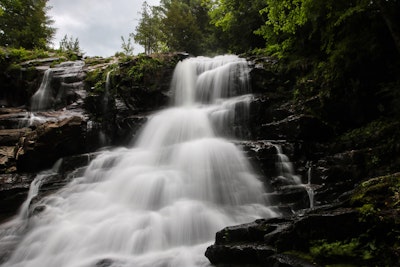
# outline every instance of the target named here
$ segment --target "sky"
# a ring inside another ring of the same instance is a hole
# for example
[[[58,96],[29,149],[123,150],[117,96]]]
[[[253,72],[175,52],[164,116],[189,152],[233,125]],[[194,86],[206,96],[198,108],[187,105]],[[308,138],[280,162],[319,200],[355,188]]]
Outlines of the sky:
[[[114,55],[116,52],[124,50],[121,47],[122,42],[121,35],[127,40],[130,33],[134,32],[137,25],[141,17],[140,13],[144,0],[49,0],[48,5],[52,7],[47,13],[55,22],[52,26],[57,29],[53,44],[54,48],[58,48],[61,40],[66,34],[69,37],[78,38],[80,47],[85,56],[97,56],[108,57]],[[134,55],[144,51],[143,47],[136,44],[134,46]],[[146,0],[149,5],[158,5],[160,0]]]

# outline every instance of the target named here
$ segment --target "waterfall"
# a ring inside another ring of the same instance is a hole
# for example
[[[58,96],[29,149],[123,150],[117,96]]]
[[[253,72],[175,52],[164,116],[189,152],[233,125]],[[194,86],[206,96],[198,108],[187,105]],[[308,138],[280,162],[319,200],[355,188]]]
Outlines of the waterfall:
[[[300,177],[295,174],[294,168],[292,163],[287,155],[282,152],[282,149],[280,145],[274,145],[277,151],[277,159],[276,164],[278,172],[278,176],[283,179],[287,181],[288,183],[301,184],[302,182]]]
[[[53,69],[50,68],[45,71],[41,84],[39,88],[32,97],[31,100],[31,110],[34,111],[38,111],[46,109],[50,107],[52,96],[51,87],[52,75]]]
[[[225,116],[215,119],[218,113],[233,112],[249,98],[247,62],[235,56],[225,56],[212,59],[203,57],[187,59],[179,63],[175,71],[171,88],[175,93],[175,106],[154,114],[143,128],[132,148],[119,148],[104,151],[96,157],[86,169],[84,176],[77,178],[57,193],[43,198],[40,203],[43,211],[31,217],[28,232],[3,267],[63,267],[126,266],[153,267],[172,266],[177,267],[210,266],[203,253],[214,240],[215,233],[226,226],[249,222],[257,218],[270,218],[278,215],[266,202],[264,184],[260,181],[241,151],[231,142],[218,135],[218,128],[227,123]]]
[[[304,184],[304,186],[307,192],[309,199],[310,207],[311,209],[314,208],[314,190],[311,183],[312,175],[312,162],[307,162],[306,167],[308,168],[307,171],[307,184]]]
[[[49,109],[53,106],[56,96],[54,91],[53,93],[52,82],[56,75],[60,77],[64,80],[75,76],[82,71],[82,67],[84,66],[84,61],[75,61],[71,62],[67,61],[69,62],[64,62],[57,65],[53,68],[50,68],[45,71],[41,84],[38,90],[34,94],[31,98],[31,111],[41,111]]]
[[[21,238],[24,234],[29,226],[30,220],[30,214],[29,216],[32,201],[38,194],[41,186],[50,176],[55,174],[59,169],[60,163],[61,165],[61,160],[58,160],[54,165],[52,169],[44,171],[36,175],[36,176],[31,183],[28,194],[26,199],[21,206],[15,218],[1,225],[0,226],[0,245],[1,257],[8,254],[3,251],[9,251],[19,243]]]
[[[307,162],[306,166],[307,168],[307,183],[302,183],[301,177],[295,174],[293,165],[288,156],[283,153],[280,145],[274,145],[277,151],[277,158],[276,165],[278,172],[278,177],[283,180],[290,184],[289,187],[295,187],[299,186],[304,188],[306,190],[309,200],[309,208],[314,208],[314,191],[311,184],[311,170],[312,166],[310,162]]]

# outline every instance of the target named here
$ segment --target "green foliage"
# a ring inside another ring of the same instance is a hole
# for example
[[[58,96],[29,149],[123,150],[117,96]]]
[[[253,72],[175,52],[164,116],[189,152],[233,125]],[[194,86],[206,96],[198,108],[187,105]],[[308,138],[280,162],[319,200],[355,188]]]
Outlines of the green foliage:
[[[162,29],[160,8],[154,7],[149,6],[145,0],[142,6],[141,18],[136,29],[136,33],[131,35],[135,42],[143,46],[146,54],[150,54],[154,52],[161,52],[165,46],[165,35]]]
[[[372,143],[376,145],[380,142],[387,144],[388,138],[393,134],[397,134],[397,130],[400,125],[395,121],[382,119],[378,119],[369,123],[362,127],[353,129],[349,131],[338,137],[337,141],[343,143],[350,143],[353,148],[358,148],[367,146]]]
[[[133,54],[134,48],[131,41],[131,37],[128,37],[127,41],[123,36],[121,36],[121,40],[122,42],[121,47],[123,50],[123,54],[127,56],[132,56]]]
[[[320,260],[333,260],[339,262],[347,258],[357,257],[360,252],[358,251],[360,247],[360,241],[356,238],[352,238],[354,239],[342,241],[328,242],[325,240],[320,240],[314,241],[310,248],[310,252],[313,257]]]
[[[0,46],[19,47],[23,47],[27,49],[40,48],[46,48],[51,41],[56,30],[50,26],[54,23],[46,14],[49,8],[47,5],[48,0],[0,0]]]
[[[85,79],[85,87],[86,91],[89,91],[90,93],[101,94],[104,92],[105,88],[105,82],[106,76],[105,78],[106,73],[104,70],[100,69],[95,69],[95,70],[88,72]]]
[[[211,31],[216,35],[219,42],[218,45],[225,50],[237,53],[246,52],[264,46],[264,41],[253,33],[263,24],[263,15],[259,12],[264,6],[264,0],[257,0],[249,2],[234,0],[203,0],[203,5],[207,7],[210,19],[210,23],[216,27]]]
[[[84,59],[86,67],[87,66],[94,66],[100,64],[104,64],[108,63],[113,59],[111,58],[104,58],[100,57],[96,56],[98,57],[87,57]]]
[[[59,50],[58,50],[60,54],[65,55],[65,57],[72,61],[78,60],[81,56],[82,52],[80,46],[78,38],[73,39],[75,38],[71,35],[70,37],[66,34],[60,42],[59,46]]]
[[[341,0],[337,1],[287,0],[283,1],[273,0],[266,0],[264,8],[259,11],[266,17],[265,23],[254,32],[265,38],[266,45],[265,52],[281,59],[282,64],[292,65],[299,61],[309,62],[307,69],[292,69],[299,74],[294,79],[301,77],[314,81],[312,91],[308,86],[312,84],[297,83],[296,98],[309,97],[313,94],[322,97],[325,111],[322,115],[326,121],[336,120],[335,126],[347,127],[356,121],[360,124],[360,117],[352,117],[347,114],[330,114],[329,110],[340,110],[344,107],[354,107],[356,112],[365,114],[363,123],[373,119],[379,111],[394,114],[400,114],[397,103],[400,103],[398,91],[398,82],[399,64],[399,51],[396,42],[396,35],[392,30],[395,18],[400,16],[400,1],[393,1]]]
[[[162,63],[161,62],[158,58],[150,57],[144,55],[140,55],[135,61],[135,64],[129,68],[127,72],[127,76],[131,79],[132,79],[133,83],[140,84],[142,84],[146,82],[145,78],[149,79],[149,78],[154,76],[158,70],[162,67]]]
[[[362,240],[362,245],[363,259],[373,262],[380,262],[380,266],[392,266],[394,258],[392,254],[396,254],[400,246],[400,236],[398,215],[400,214],[400,174],[396,173],[367,180],[360,184],[355,190],[351,198],[351,204],[357,208],[359,212],[359,220],[367,226],[366,232],[359,237],[360,243]]]
[[[73,39],[75,38],[72,36],[68,37],[67,33],[60,42],[59,46],[59,50],[62,52],[71,53],[80,53],[81,51],[78,38]]]
[[[166,36],[166,42],[169,48],[174,51],[185,51],[194,54],[198,54],[200,50],[200,46],[202,41],[202,32],[201,25],[198,24],[196,14],[194,11],[194,7],[192,3],[185,3],[185,1],[173,0],[168,2],[164,1],[164,17],[162,20],[163,26],[163,30]],[[199,6],[200,5],[199,1],[193,1],[195,5]]]
[[[51,53],[45,50],[41,49],[28,50],[24,48],[8,48],[0,47],[0,68],[3,70],[11,69],[15,69],[17,65],[18,67],[16,68],[21,68],[20,63],[31,60],[49,57]]]
[[[364,182],[359,185],[353,194],[351,201],[352,205],[359,206],[361,214],[377,214],[377,211],[388,208],[399,208],[400,174],[392,174],[394,175],[389,175],[371,179]]]
[[[398,252],[400,248],[400,233],[399,226],[400,222],[399,218],[400,210],[400,172],[395,174],[378,177],[364,181],[355,188],[350,200],[350,205],[358,211],[360,233],[348,238],[334,240],[320,239],[313,239],[309,240],[309,246],[302,251],[288,251],[283,253],[293,255],[311,262],[315,262],[319,266],[334,266],[339,267],[368,266],[384,267],[397,266],[398,256]]]

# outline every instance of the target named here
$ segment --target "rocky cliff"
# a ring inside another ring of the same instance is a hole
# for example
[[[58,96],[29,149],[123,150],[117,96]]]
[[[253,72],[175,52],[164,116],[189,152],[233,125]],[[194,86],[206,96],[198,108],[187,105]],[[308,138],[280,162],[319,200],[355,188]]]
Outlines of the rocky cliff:
[[[399,264],[400,249],[398,228],[399,198],[399,146],[397,141],[399,137],[399,121],[389,116],[383,116],[358,128],[339,129],[321,113],[325,107],[323,98],[317,95],[302,99],[294,99],[291,91],[295,78],[277,71],[276,62],[268,58],[255,58],[252,73],[252,85],[255,96],[250,109],[250,140],[241,144],[258,169],[269,182],[271,204],[279,206],[282,213],[281,217],[268,220],[260,220],[244,225],[227,227],[216,234],[215,244],[209,247],[205,254],[215,266],[325,266],[329,265],[348,266],[395,266]],[[301,182],[290,182],[290,174],[277,175],[276,162],[278,153],[285,153],[288,157],[286,164],[292,164],[292,172]],[[335,113],[334,109],[323,112]]]
[[[242,148],[267,187],[270,205],[277,207],[281,213],[281,217],[268,220],[258,220],[245,225],[228,227],[217,233],[215,244],[207,249],[206,255],[215,266],[324,266],[330,264],[347,264],[351,266],[394,266],[400,259],[398,230],[399,192],[399,122],[389,117],[378,118],[354,129],[340,129],[322,114],[333,114],[334,110],[327,110],[326,99],[316,95],[301,99],[293,98],[293,86],[296,76],[277,68],[278,61],[270,58],[250,58],[253,95],[249,108],[249,116],[236,116],[233,128],[243,141],[234,141]],[[128,145],[141,125],[145,122],[148,114],[168,104],[170,99],[169,84],[175,64],[188,55],[184,54],[170,54],[118,59],[87,58],[83,67],[73,78],[55,74],[52,83],[52,105],[46,110],[32,113],[30,99],[35,92],[31,88],[18,97],[11,90],[4,94],[3,106],[0,110],[0,199],[0,219],[6,219],[15,212],[28,193],[29,185],[37,172],[50,168],[60,159],[56,166],[57,172],[42,185],[41,194],[48,194],[61,187],[84,169],[100,147],[111,145]],[[25,62],[20,77],[35,73],[29,80],[17,83],[35,85],[38,89],[47,68],[60,68],[58,58],[37,61]]]

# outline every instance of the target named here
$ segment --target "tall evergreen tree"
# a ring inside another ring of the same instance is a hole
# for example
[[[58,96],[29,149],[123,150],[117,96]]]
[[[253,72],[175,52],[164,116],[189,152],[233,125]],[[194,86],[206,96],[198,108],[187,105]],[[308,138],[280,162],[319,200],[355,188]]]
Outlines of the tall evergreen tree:
[[[46,48],[51,41],[55,33],[55,29],[51,27],[53,20],[46,14],[50,7],[47,6],[48,0],[0,0],[0,46],[22,47],[27,49],[38,48]]]

